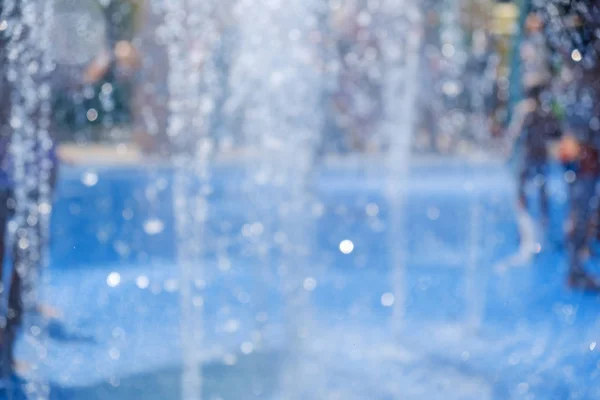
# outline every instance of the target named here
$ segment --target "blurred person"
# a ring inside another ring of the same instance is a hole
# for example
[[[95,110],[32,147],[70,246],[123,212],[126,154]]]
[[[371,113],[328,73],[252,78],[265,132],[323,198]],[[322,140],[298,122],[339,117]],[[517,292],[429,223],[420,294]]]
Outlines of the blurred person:
[[[333,97],[334,110],[338,127],[346,134],[346,141],[351,150],[366,151],[373,145],[373,135],[376,130],[376,124],[381,115],[382,105],[382,96],[380,63],[381,53],[377,39],[370,25],[370,15],[355,4],[340,8],[334,16],[334,29],[337,41],[337,50],[340,71],[338,77],[337,91]]]
[[[526,95],[526,99],[520,104],[517,120],[521,120],[520,126],[510,128],[513,129],[511,136],[520,135],[522,148],[519,161],[518,182],[518,200],[520,209],[527,210],[528,206],[525,188],[527,183],[533,179],[539,189],[541,210],[542,226],[547,227],[549,219],[549,203],[547,189],[547,169],[549,165],[549,154],[548,149],[550,141],[560,138],[562,131],[559,120],[555,114],[548,100],[542,100],[543,92],[537,87],[529,90]]]
[[[548,147],[550,140],[561,136],[560,123],[554,114],[550,105],[552,73],[548,48],[543,33],[543,26],[540,16],[532,12],[526,19],[526,35],[521,45],[520,52],[521,62],[523,67],[522,86],[525,92],[525,98],[517,104],[506,134],[517,163],[517,214],[521,244],[519,254],[522,262],[526,262],[541,249],[536,227],[528,206],[526,191],[527,184],[532,181],[539,187],[542,226],[546,229],[549,219],[549,203],[546,188],[548,161]]]
[[[560,137],[562,133],[560,122],[547,101],[542,98],[544,92],[538,87],[528,89],[525,99],[518,104],[508,129],[507,137],[513,142],[513,146],[517,146],[516,152],[517,176],[517,216],[520,238],[519,263],[526,263],[536,253],[540,251],[541,247],[535,224],[531,215],[526,190],[527,185],[532,182],[538,191],[540,198],[541,225],[544,230],[549,226],[549,202],[547,190],[547,185],[549,161],[549,142]]]
[[[528,88],[538,87],[548,89],[551,85],[553,76],[550,51],[544,31],[544,26],[542,18],[538,13],[533,12],[528,15],[525,25],[525,37],[520,47],[519,52],[522,63],[522,86],[527,89]]]
[[[575,178],[568,182],[569,190],[570,211],[567,236],[569,259],[568,285],[572,288],[599,291],[600,287],[600,281],[589,274],[585,268],[585,264],[589,256],[589,248],[591,239],[596,236],[591,233],[598,227],[599,202],[598,185],[600,174],[600,122],[598,118],[600,114],[600,105],[597,100],[587,101],[586,97],[600,88],[592,90],[582,89],[584,97],[578,99],[567,107],[567,115],[568,133],[562,140],[559,147],[559,156],[564,165],[568,165]]]
[[[558,53],[563,55],[563,91],[562,95],[566,125],[566,134],[559,145],[559,158],[571,171],[566,177],[569,189],[570,215],[567,231],[568,257],[569,261],[568,284],[571,288],[595,291],[600,291],[600,281],[588,272],[585,265],[590,254],[590,242],[596,236],[593,229],[598,229],[599,207],[598,185],[600,178],[600,59],[600,41],[595,33],[600,27],[600,9],[596,6],[590,7],[581,2],[578,7],[568,7],[566,14],[558,16],[562,19],[560,29],[552,29],[549,36],[555,46]]]

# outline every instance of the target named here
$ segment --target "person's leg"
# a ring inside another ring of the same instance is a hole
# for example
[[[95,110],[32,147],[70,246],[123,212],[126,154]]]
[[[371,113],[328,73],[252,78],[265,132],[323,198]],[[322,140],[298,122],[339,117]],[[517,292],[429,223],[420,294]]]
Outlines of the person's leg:
[[[596,190],[596,179],[592,177],[578,177],[571,187],[571,212],[572,222],[571,231],[568,238],[569,243],[568,247],[569,253],[569,285],[575,288],[599,290],[600,286],[597,281],[590,277],[583,266],[588,254],[586,254],[589,236],[589,226],[590,220],[595,212],[597,207]]]
[[[13,270],[9,294],[8,304],[7,319],[5,342],[5,348],[6,354],[5,359],[7,363],[6,368],[11,374],[14,367],[14,347],[16,340],[18,329],[20,325],[22,317],[23,307],[21,295],[22,283],[21,274]]]
[[[538,170],[539,180],[540,178],[539,184],[540,202],[541,220],[545,230],[548,226],[549,222],[549,197],[548,190],[549,168],[545,162],[539,166]]]
[[[0,290],[0,296],[2,307],[0,307],[0,358],[1,374],[0,378],[4,378],[10,376],[10,355],[6,345],[9,340],[8,329],[7,308],[4,300],[6,297],[6,291],[9,290],[10,285],[4,278],[4,265],[6,250],[5,238],[7,223],[10,212],[8,208],[9,190],[1,190],[0,193]]]
[[[526,190],[527,181],[529,180],[530,172],[530,164],[528,160],[525,159],[521,161],[519,168],[517,187],[518,197],[518,205],[520,209],[527,212],[528,210],[528,204]]]

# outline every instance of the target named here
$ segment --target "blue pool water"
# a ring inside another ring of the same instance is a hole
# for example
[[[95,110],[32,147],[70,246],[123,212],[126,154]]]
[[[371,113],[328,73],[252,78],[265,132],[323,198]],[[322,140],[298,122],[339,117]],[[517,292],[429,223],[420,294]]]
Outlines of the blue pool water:
[[[470,164],[453,161],[416,162],[411,169],[401,228],[393,227],[390,206],[385,194],[386,180],[380,165],[368,164],[327,164],[318,167],[310,185],[312,195],[306,225],[308,251],[303,259],[290,260],[272,249],[256,251],[271,239],[243,236],[244,226],[262,222],[250,195],[245,190],[245,166],[226,164],[215,167],[210,195],[210,214],[205,241],[205,274],[201,286],[205,338],[198,340],[203,356],[203,390],[205,399],[295,399],[289,391],[302,392],[305,398],[378,399],[514,399],[600,399],[600,389],[595,385],[600,369],[599,298],[569,291],[563,283],[566,269],[561,230],[567,199],[558,171],[551,182],[554,193],[552,228],[533,264],[500,272],[494,266],[517,250],[518,236],[513,206],[514,190],[506,167],[493,163]],[[91,167],[62,169],[52,224],[51,262],[43,292],[47,301],[61,310],[65,317],[51,324],[47,363],[42,370],[52,383],[52,399],[180,399],[181,358],[179,289],[171,189],[172,171],[165,167]],[[313,322],[311,338],[303,353],[290,361],[285,285],[306,278],[315,284],[307,308]],[[340,252],[339,243],[350,239],[355,247],[351,255]],[[392,306],[381,298],[387,293],[404,293]],[[114,288],[106,284],[109,274],[119,273],[120,281]],[[262,235],[271,235],[278,229],[265,223]],[[404,260],[400,279],[394,263]],[[286,383],[291,373],[296,381],[293,386]],[[289,272],[296,265],[301,273]],[[294,369],[298,364],[312,368]]]

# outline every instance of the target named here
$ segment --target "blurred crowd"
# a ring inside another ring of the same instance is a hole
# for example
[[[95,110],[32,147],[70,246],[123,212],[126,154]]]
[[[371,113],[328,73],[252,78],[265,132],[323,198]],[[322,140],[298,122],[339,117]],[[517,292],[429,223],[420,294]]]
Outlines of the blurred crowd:
[[[146,153],[166,155],[170,152],[166,133],[168,98],[167,85],[168,65],[164,13],[154,1],[116,0],[105,2],[94,0],[56,0],[53,30],[53,53],[56,59],[54,108],[58,140],[77,143],[132,140]],[[423,8],[427,10],[423,23],[423,41],[420,64],[419,126],[413,142],[415,151],[451,153],[465,148],[465,143],[486,143],[504,120],[503,107],[506,103],[506,80],[499,71],[501,60],[497,53],[497,38],[484,24],[465,31],[460,11],[449,9],[450,2],[429,1]],[[385,148],[385,140],[379,133],[379,123],[382,117],[382,74],[381,33],[376,28],[373,2],[362,1],[323,2],[316,28],[322,49],[313,62],[327,74],[328,83],[321,88],[326,118],[321,134],[323,152],[377,152]],[[216,64],[214,109],[210,117],[210,134],[225,146],[242,145],[241,128],[244,117],[243,108],[233,106],[231,72],[239,51],[240,35],[234,1],[221,1],[212,14],[219,39],[209,48],[199,42],[195,43],[201,59],[212,59]]]
[[[568,189],[570,202],[566,238],[569,261],[568,283],[571,287],[588,290],[599,290],[600,282],[586,270],[587,260],[598,234],[598,183],[600,176],[600,105],[598,97],[600,90],[600,65],[598,55],[600,48],[597,32],[600,25],[600,10],[597,5],[582,2],[579,6],[547,4],[532,10],[526,18],[524,36],[518,49],[521,67],[521,86],[524,98],[516,105],[506,136],[517,169],[519,220],[523,245],[539,246],[527,238],[533,224],[526,188],[530,182],[539,192],[541,215],[541,225],[546,233],[551,215],[549,204],[552,200],[547,191],[552,165],[560,165]],[[534,252],[540,249],[530,248]]]

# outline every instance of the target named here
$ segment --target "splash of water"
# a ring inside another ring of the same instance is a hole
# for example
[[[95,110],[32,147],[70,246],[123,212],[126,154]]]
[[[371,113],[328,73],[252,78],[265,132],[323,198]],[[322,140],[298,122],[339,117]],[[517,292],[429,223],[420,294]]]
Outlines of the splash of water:
[[[53,1],[39,2],[25,0],[18,2],[10,0],[5,2],[2,19],[8,21],[9,39],[7,47],[9,62],[7,76],[13,87],[10,125],[13,130],[10,151],[13,170],[15,210],[15,217],[10,227],[15,241],[15,270],[21,280],[21,296],[23,311],[23,329],[26,352],[35,360],[25,377],[29,383],[25,388],[28,398],[45,399],[49,397],[49,385],[44,380],[42,371],[47,352],[46,341],[46,320],[36,312],[38,305],[41,266],[45,265],[44,247],[47,242],[49,220],[51,209],[51,178],[53,166],[49,153],[53,145],[50,133],[51,125],[51,88],[50,75],[54,68],[50,52],[50,38],[49,31],[52,23]]]
[[[181,291],[181,338],[183,358],[182,394],[184,400],[201,399],[202,383],[200,368],[202,362],[203,314],[202,306],[193,301],[199,289],[195,284],[204,278],[203,248],[202,244],[205,239],[205,226],[208,210],[205,187],[210,184],[210,170],[214,144],[209,134],[208,124],[213,108],[214,96],[211,91],[214,74],[214,65],[211,59],[211,50],[218,33],[211,17],[216,2],[196,0],[167,0],[163,5],[167,38],[166,46],[169,64],[168,81],[169,98],[167,131],[170,141],[175,172],[175,178],[173,190],[178,248],[177,260],[180,267]]]

